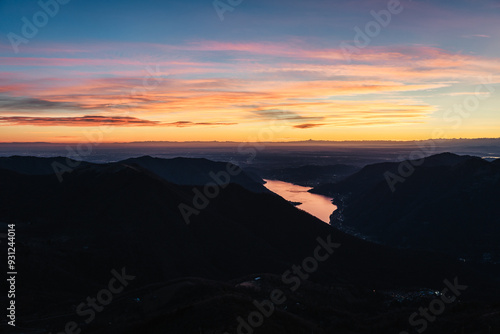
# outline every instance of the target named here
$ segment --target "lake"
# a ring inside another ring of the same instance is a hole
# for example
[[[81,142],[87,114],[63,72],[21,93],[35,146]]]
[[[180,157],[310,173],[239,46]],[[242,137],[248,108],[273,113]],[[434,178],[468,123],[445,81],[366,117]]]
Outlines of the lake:
[[[317,194],[309,193],[310,187],[305,187],[286,182],[275,180],[265,180],[266,182],[265,187],[285,199],[292,202],[298,202],[303,203],[295,207],[307,212],[312,215],[327,223],[331,222],[329,216],[338,208],[332,204],[332,198]]]

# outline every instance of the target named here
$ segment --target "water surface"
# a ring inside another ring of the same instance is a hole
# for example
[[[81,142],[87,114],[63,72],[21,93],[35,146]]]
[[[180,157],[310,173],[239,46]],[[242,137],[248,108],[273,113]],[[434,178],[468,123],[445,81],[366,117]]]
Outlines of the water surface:
[[[286,182],[274,180],[264,180],[267,182],[264,187],[275,193],[287,200],[293,202],[298,202],[303,203],[297,206],[297,208],[301,209],[329,224],[330,221],[329,216],[338,208],[332,204],[332,198],[317,194],[309,193],[310,187],[305,187]]]

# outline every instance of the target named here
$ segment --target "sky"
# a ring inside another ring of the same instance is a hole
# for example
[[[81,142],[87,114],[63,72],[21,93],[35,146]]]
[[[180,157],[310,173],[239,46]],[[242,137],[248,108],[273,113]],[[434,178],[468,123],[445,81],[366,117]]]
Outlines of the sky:
[[[438,138],[469,138],[500,137],[500,2],[487,0],[384,0],[214,0],[106,0],[0,0],[0,142],[79,142],[89,140],[108,142],[154,141],[267,141],[325,140],[416,140]]]

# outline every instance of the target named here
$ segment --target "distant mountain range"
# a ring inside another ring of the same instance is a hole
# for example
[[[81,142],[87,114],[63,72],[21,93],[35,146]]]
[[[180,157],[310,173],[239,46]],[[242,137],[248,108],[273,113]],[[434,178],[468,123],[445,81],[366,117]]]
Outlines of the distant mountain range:
[[[452,139],[440,138],[441,139],[413,140],[402,141],[394,140],[347,140],[341,141],[319,140],[283,141],[285,142],[267,142],[259,141],[259,143],[288,144],[299,144],[322,143],[337,143],[343,145],[353,143],[358,143],[362,144],[371,143],[384,143],[388,144],[399,143],[407,143],[412,145],[416,142],[420,142],[433,141],[443,143],[457,143],[461,145],[468,143],[477,145],[477,143],[486,144],[497,144],[500,142],[500,138],[456,138]],[[233,144],[239,144],[243,142],[231,141],[137,141],[133,142],[121,142],[109,143],[109,145],[138,144],[194,144],[198,146],[201,144],[226,144],[224,143]],[[63,146],[68,144],[64,143],[39,142],[2,142],[0,145],[6,145],[15,144],[20,145],[43,144],[61,145]]]
[[[255,309],[254,300],[263,301],[275,289],[282,289],[288,298],[258,329],[258,333],[395,333],[408,328],[408,315],[435,297],[434,292],[443,288],[443,280],[457,278],[469,287],[456,305],[429,329],[427,333],[453,333],[467,323],[466,330],[481,330],[490,326],[500,329],[499,306],[492,304],[500,295],[495,269],[485,265],[464,263],[446,255],[395,249],[371,243],[346,234],[297,209],[285,200],[262,189],[262,184],[243,172],[220,191],[200,213],[193,216],[190,224],[185,224],[178,205],[193,203],[193,189],[203,190],[205,181],[211,181],[210,172],[222,171],[228,164],[199,159],[180,159],[166,160],[147,157],[106,164],[82,163],[60,181],[48,168],[55,162],[68,163],[62,158],[0,157],[0,228],[15,222],[17,235],[19,327],[26,333],[61,332],[68,321],[76,321],[85,333],[237,333],[237,317],[245,317]],[[124,268],[136,279],[88,325],[75,312],[76,306],[106,287],[112,269]],[[318,238],[340,244],[338,249],[305,279],[298,291],[291,291],[281,275],[313,255],[318,245]],[[371,190],[359,190],[367,197]]]
[[[326,184],[313,189],[312,192],[333,196],[341,209],[332,218],[332,224],[344,230],[367,236],[371,240],[402,248],[420,249],[443,252],[468,260],[491,262],[500,262],[500,166],[500,160],[489,162],[477,157],[457,155],[446,153],[429,157],[424,160],[377,164],[366,166],[358,172],[335,184]],[[401,178],[401,171],[411,170],[409,166],[415,166],[410,176]],[[387,181],[386,175],[393,183],[393,190]],[[398,180],[390,179],[391,175]]]

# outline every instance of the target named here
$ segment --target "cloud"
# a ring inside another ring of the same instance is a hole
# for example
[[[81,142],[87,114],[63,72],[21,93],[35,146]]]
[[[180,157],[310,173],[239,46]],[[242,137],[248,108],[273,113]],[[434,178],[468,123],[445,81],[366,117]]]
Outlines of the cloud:
[[[235,125],[239,123],[219,122],[200,122],[180,121],[176,121],[178,122],[166,123],[161,123],[162,126],[173,126],[180,127],[199,126],[218,126]]]
[[[467,35],[464,35],[461,37],[466,38],[491,38],[491,36],[490,35],[478,34],[471,34]]]
[[[305,124],[295,125],[294,128],[305,129],[307,129],[322,126],[326,124],[312,123],[307,123]]]
[[[79,104],[71,102],[66,102],[50,101],[45,99],[20,97],[2,96],[0,94],[0,111],[15,112],[23,111],[24,112],[34,112],[44,110],[62,110],[66,111],[70,109],[77,110],[83,109]]]
[[[491,94],[490,92],[486,91],[484,92],[460,92],[446,93],[441,95],[450,96],[461,96],[466,95],[483,96],[490,96]]]
[[[294,121],[317,120],[323,120],[325,117],[306,117],[302,116],[295,112],[286,110],[272,109],[259,109],[255,110],[252,110],[253,113],[265,119],[275,120]]]
[[[43,126],[76,126],[80,127],[91,126],[100,126],[104,125],[109,126],[173,126],[177,127],[200,126],[214,126],[233,125],[237,123],[212,122],[200,122],[180,121],[168,123],[165,123],[157,121],[145,120],[133,117],[124,117],[116,116],[112,117],[104,116],[92,116],[70,117],[33,117],[12,116],[8,117],[0,117],[0,125],[20,125]]]
[[[166,51],[154,59],[127,52],[117,57],[114,48],[116,44],[94,46],[96,53],[86,52],[87,48],[59,47],[55,50],[76,50],[76,54],[66,53],[43,56],[18,58],[0,57],[0,64],[15,66],[11,72],[0,72],[0,115],[9,116],[0,120],[0,124],[75,126],[92,126],[102,124],[121,126],[207,127],[249,123],[270,120],[288,122],[297,129],[305,129],[317,126],[348,126],[421,122],[431,118],[438,105],[430,105],[426,99],[443,93],[437,89],[448,87],[447,92],[457,92],[456,84],[466,83],[471,86],[489,74],[500,72],[500,59],[453,52],[442,48],[418,45],[369,46],[353,54],[351,63],[347,63],[338,47],[298,39],[291,42],[266,43],[194,42],[177,45],[154,45],[155,50]],[[118,49],[136,49],[133,44],[120,44]],[[153,46],[144,44],[144,51]],[[498,83],[498,74],[491,80]],[[82,116],[95,114],[103,116]],[[132,117],[111,117],[127,115]]]

